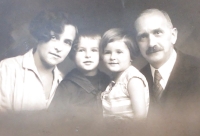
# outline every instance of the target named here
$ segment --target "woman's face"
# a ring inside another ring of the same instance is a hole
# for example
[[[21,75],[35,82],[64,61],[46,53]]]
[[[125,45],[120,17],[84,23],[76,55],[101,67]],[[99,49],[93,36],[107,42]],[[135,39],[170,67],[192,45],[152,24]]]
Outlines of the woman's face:
[[[37,54],[42,62],[43,63],[49,66],[54,66],[62,62],[67,56],[70,50],[71,50],[72,44],[75,38],[76,34],[76,30],[74,26],[70,25],[65,25],[64,29],[62,34],[60,34],[60,38],[58,40],[52,33],[52,39],[45,43],[41,43],[41,44],[37,46],[36,52],[33,54],[35,55]]]

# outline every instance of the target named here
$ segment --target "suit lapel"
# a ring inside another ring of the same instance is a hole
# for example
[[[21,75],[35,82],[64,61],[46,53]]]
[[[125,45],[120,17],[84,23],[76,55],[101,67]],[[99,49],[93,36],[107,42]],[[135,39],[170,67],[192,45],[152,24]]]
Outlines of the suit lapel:
[[[147,65],[142,69],[141,68],[141,73],[146,77],[148,84],[149,88],[150,102],[150,106],[151,104],[154,100],[154,96],[152,88],[153,86],[153,78],[151,72],[150,65],[149,64]]]
[[[165,103],[168,99],[169,98],[175,97],[178,101],[178,98],[176,97],[180,97],[182,92],[181,86],[179,85],[183,84],[185,78],[183,73],[185,72],[183,68],[184,68],[183,61],[184,57],[179,53],[177,53],[177,59],[171,73],[166,86],[160,99],[160,103]],[[152,87],[153,87],[153,79],[150,67],[150,66],[148,63],[141,71],[142,73],[146,78],[148,82],[149,87],[150,99],[150,104],[155,102],[155,100]]]
[[[161,98],[161,101],[164,103],[171,101],[173,101],[174,104],[178,102],[181,98],[183,93],[185,93],[185,89],[187,88],[188,80],[188,72],[185,67],[184,62],[184,56],[179,52],[177,52],[177,57],[176,61],[169,78],[166,86]]]

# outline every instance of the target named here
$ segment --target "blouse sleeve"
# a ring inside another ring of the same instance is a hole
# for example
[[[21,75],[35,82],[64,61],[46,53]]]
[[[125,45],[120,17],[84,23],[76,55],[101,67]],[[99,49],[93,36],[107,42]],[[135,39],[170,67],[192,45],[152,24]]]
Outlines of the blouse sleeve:
[[[14,91],[15,81],[15,67],[12,65],[9,64],[13,62],[11,62],[4,60],[0,62],[0,111],[2,112],[7,110],[12,109],[12,95],[13,97],[12,92]]]

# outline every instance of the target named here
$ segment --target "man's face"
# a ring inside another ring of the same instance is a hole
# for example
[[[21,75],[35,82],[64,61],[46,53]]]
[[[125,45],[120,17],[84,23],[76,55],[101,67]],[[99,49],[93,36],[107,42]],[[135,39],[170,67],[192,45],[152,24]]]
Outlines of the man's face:
[[[144,14],[141,16],[136,20],[135,25],[137,35],[136,37],[138,45],[139,45],[140,51],[143,56],[153,67],[158,68],[164,64],[169,58],[174,48],[173,45],[175,44],[177,37],[177,33],[176,28],[171,28],[163,14],[162,14],[158,12],[153,12],[155,13],[148,13]]]
[[[97,73],[97,69],[99,62],[99,39],[93,39],[89,37],[81,37],[79,41],[79,43],[76,49],[76,50],[74,58],[75,63],[77,67],[84,75],[91,76],[96,74]]]
[[[60,34],[60,38],[58,40],[52,33],[52,37],[51,40],[45,43],[43,43],[39,45],[38,46],[35,54],[39,54],[38,55],[43,64],[52,67],[50,66],[54,66],[62,62],[66,57],[71,49],[72,44],[75,38],[76,32],[76,30],[74,26],[70,25],[65,25],[64,30],[62,34]]]

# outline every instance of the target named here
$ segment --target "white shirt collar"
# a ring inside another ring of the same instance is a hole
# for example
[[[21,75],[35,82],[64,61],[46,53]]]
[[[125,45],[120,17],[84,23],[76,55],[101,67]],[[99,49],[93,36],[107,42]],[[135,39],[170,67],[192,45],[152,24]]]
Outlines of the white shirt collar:
[[[168,81],[170,75],[175,63],[177,56],[177,54],[175,50],[174,49],[171,56],[167,61],[167,62],[162,65],[159,69],[155,69],[154,67],[150,65],[152,76],[154,80],[154,74],[155,70],[158,70],[162,77],[161,82],[160,80],[160,84],[161,84],[163,88],[165,88]]]
[[[30,69],[35,72],[38,76],[39,77],[40,77],[34,61],[33,53],[33,49],[31,49],[24,55],[23,62],[23,67],[26,69]],[[60,70],[59,70],[57,66],[56,65],[53,71],[55,80],[56,78],[58,83],[59,82],[60,83],[64,77],[64,76]]]

